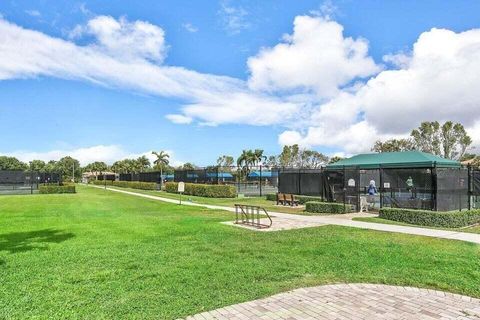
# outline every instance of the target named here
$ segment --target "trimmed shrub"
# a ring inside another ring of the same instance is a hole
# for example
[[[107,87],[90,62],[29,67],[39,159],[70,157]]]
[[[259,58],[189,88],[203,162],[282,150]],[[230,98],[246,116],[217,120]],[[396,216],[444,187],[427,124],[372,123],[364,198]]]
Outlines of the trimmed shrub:
[[[305,204],[308,202],[312,202],[310,201],[317,202],[321,202],[325,203],[321,197],[311,196],[299,195],[295,195],[295,197],[299,202],[299,204]]]
[[[213,198],[236,198],[236,189],[234,186],[222,185],[195,184],[195,183],[185,183],[185,190],[184,194],[187,195],[206,197]],[[178,183],[174,182],[167,182],[165,185],[165,191],[171,193],[177,193],[178,187]]]
[[[351,212],[351,206],[349,205],[344,206],[344,204],[337,203],[331,202],[325,202],[309,201],[305,203],[306,209],[305,211],[311,213],[316,213],[337,214],[341,214]]]
[[[271,201],[276,201],[276,196],[278,196],[274,193],[269,193],[271,194],[266,194],[266,200]]]
[[[148,182],[128,181],[114,181],[108,180],[104,181],[100,180],[95,180],[91,182],[96,185],[100,185],[102,186],[106,184],[108,186],[112,186],[125,188],[129,188],[145,190],[158,190],[157,184],[152,182]]]
[[[424,210],[407,209],[397,208],[381,208],[379,212],[379,217],[384,219],[411,224],[423,226],[437,227],[456,228],[463,227],[480,223],[480,210],[451,211],[443,212]]]
[[[56,185],[50,185],[46,184],[48,185],[40,185],[39,188],[39,193],[42,194],[57,194],[72,193],[76,193],[75,185],[74,184]]]

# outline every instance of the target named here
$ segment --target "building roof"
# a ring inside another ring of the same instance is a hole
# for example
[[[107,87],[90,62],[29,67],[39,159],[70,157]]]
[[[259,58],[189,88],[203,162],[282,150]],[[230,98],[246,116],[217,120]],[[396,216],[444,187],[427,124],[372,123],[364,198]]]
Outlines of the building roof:
[[[248,177],[253,178],[260,178],[260,176],[263,178],[268,178],[277,177],[278,175],[278,171],[253,171],[248,174]]]
[[[438,167],[459,167],[462,165],[457,161],[445,159],[435,155],[418,151],[406,151],[404,152],[389,152],[379,153],[361,154],[327,165],[327,169],[339,169],[352,167],[360,169],[393,168],[425,168],[437,166]]]

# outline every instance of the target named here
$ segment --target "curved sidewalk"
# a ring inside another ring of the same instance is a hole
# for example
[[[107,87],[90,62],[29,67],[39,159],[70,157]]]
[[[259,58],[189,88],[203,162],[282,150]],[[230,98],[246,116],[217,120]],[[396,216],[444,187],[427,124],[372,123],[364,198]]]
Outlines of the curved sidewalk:
[[[222,319],[236,320],[255,319],[269,320],[280,319],[292,320],[309,319],[461,319],[480,319],[480,300],[468,297],[445,292],[407,287],[367,284],[338,284],[298,289],[263,299],[242,303],[195,315],[185,318],[189,320]]]
[[[279,224],[283,223],[287,225],[296,225],[292,228],[297,228],[327,225],[334,225],[374,230],[381,231],[408,234],[446,239],[457,240],[480,244],[480,234],[459,232],[455,231],[444,230],[405,226],[384,224],[356,221],[326,216],[309,216],[275,212],[269,212],[274,222]],[[155,200],[171,203],[178,204],[177,200],[123,190],[107,187],[106,190],[122,193],[145,198]],[[186,202],[182,202],[183,205],[196,206],[205,208],[235,212],[234,207],[230,207]],[[97,188],[103,189],[105,187],[91,186]]]

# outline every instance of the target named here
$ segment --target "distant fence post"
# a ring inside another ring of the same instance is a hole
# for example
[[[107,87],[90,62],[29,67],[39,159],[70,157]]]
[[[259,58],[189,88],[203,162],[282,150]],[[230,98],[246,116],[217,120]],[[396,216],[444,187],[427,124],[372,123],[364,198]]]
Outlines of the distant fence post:
[[[467,167],[467,171],[468,177],[467,181],[468,185],[468,189],[467,193],[468,197],[468,209],[471,210],[472,208],[472,203],[471,203],[473,191],[471,187],[472,187],[472,179],[471,175],[472,175],[471,165],[469,164]]]
[[[383,189],[384,185],[383,178],[383,168],[381,164],[379,166],[379,174],[380,184],[379,188],[380,198],[380,208],[383,208]],[[390,203],[392,202],[390,199]]]
[[[262,165],[260,165],[259,176],[259,194],[261,198],[262,195]]]

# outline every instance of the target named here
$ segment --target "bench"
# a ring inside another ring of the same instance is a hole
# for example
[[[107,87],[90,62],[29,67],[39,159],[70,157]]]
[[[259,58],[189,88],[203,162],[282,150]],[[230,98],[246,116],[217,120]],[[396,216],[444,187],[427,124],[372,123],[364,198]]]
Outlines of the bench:
[[[277,201],[277,205],[281,205],[280,204],[285,206],[287,205],[294,206],[298,206],[299,202],[295,197],[295,195],[291,194],[277,193],[277,198],[276,196]]]

